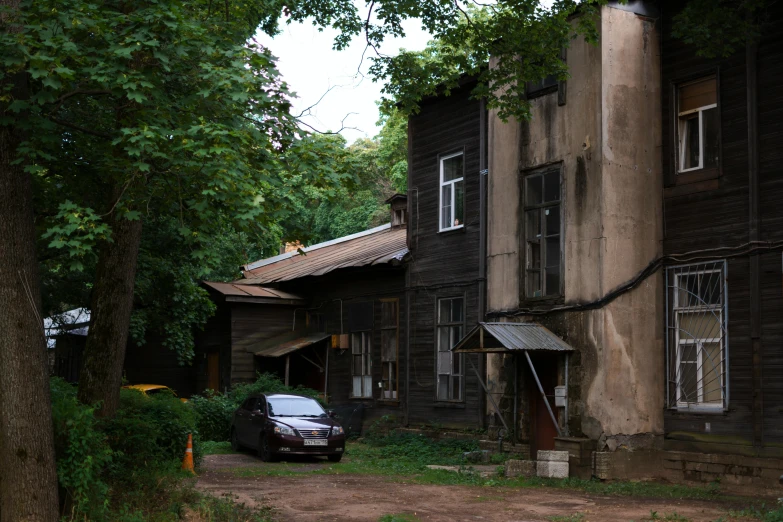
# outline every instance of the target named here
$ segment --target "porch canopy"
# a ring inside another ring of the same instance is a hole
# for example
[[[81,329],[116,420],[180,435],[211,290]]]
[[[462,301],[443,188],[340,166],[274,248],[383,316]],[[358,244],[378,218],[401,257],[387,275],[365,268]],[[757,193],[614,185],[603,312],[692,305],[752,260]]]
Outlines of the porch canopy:
[[[291,353],[321,341],[331,336],[325,332],[307,333],[299,331],[292,331],[270,338],[248,343],[244,348],[255,355],[263,357],[280,357]],[[237,345],[242,344],[237,341]]]
[[[533,351],[545,351],[566,354],[575,350],[547,328],[537,323],[516,323],[480,322],[469,333],[452,348],[452,352],[463,353],[524,353],[526,359],[558,435],[562,436],[561,430],[528,352]],[[470,363],[475,374],[507,431],[508,427],[499,408],[478,371],[469,358]],[[514,408],[513,418],[515,430],[517,425],[517,408],[516,357],[514,357],[515,366],[514,401]],[[565,357],[565,370],[566,390],[568,383],[568,358]],[[566,411],[567,409],[567,394],[566,396]],[[514,440],[518,435],[514,433]]]
[[[479,322],[466,336],[453,347],[452,351],[462,353],[500,353],[510,351],[546,351],[567,352],[575,350],[545,327],[536,323],[517,323]]]

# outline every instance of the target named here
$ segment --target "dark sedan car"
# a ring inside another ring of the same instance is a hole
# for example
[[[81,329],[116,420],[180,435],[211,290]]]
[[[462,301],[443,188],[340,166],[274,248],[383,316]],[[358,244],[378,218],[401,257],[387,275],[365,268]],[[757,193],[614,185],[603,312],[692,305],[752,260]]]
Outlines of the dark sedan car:
[[[330,461],[339,462],[342,457],[345,446],[345,435],[343,429],[330,412],[326,412],[317,401],[303,396],[278,394],[250,396],[233,414],[231,432],[231,447],[236,451],[244,447],[255,449],[263,461],[273,461],[285,454],[310,455],[327,456]]]

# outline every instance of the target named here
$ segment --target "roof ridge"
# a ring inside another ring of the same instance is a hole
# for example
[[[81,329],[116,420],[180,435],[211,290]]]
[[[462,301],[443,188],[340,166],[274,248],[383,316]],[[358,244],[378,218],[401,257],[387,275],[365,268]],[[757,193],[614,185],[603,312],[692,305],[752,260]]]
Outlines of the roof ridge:
[[[386,224],[370,229],[324,242],[300,249],[304,252],[310,252],[318,249],[337,244],[369,235],[391,228],[391,222]],[[243,271],[249,271],[290,258],[299,255],[298,249],[294,251],[267,258],[243,265]]]

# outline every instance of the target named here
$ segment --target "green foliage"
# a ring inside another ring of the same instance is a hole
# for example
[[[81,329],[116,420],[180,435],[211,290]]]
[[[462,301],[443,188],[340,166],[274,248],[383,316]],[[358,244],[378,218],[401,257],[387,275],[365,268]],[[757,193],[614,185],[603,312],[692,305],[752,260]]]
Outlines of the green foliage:
[[[105,480],[104,470],[111,463],[114,453],[107,442],[106,436],[98,427],[98,422],[94,415],[94,408],[81,404],[76,400],[76,388],[56,376],[50,382],[52,413],[58,480],[61,488],[66,492],[69,515],[73,518],[86,517],[92,519],[103,517],[107,508],[106,503],[109,487]]]
[[[235,385],[226,395],[209,390],[202,396],[194,396],[190,399],[189,404],[195,416],[198,431],[205,440],[216,441],[228,441],[230,434],[231,421],[233,413],[249,396],[257,394],[282,393],[290,393],[310,397],[321,401],[318,391],[300,386],[294,387],[286,386],[276,375],[269,373],[258,374],[255,382]]]
[[[771,0],[691,0],[685,4],[684,8],[674,17],[673,36],[695,47],[697,55],[709,58],[726,58],[743,49],[748,41],[758,41],[765,21],[765,11]]]
[[[214,455],[229,454],[234,453],[230,446],[230,442],[226,441],[215,441],[208,440],[201,442],[202,450],[204,455]]]
[[[200,436],[197,429],[196,414],[188,403],[184,403],[170,393],[160,393],[148,396],[136,390],[122,389],[120,396],[120,406],[115,417],[105,421],[102,427],[112,448],[117,452],[112,465],[112,474],[116,477],[123,477],[133,470],[152,466],[159,462],[180,462],[184,456],[188,438],[188,434],[192,434],[194,442],[193,460],[198,463],[201,458]]]

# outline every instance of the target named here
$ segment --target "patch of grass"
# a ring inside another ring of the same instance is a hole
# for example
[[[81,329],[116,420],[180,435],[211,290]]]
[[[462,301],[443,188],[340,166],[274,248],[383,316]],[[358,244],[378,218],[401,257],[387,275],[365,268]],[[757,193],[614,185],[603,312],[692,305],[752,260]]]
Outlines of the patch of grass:
[[[231,454],[235,453],[231,448],[230,442],[226,441],[203,441],[201,444],[202,451],[204,455],[210,455]]]
[[[556,516],[551,516],[547,518],[552,522],[583,522],[585,519],[585,515],[579,512],[572,514],[568,515]]]
[[[728,518],[722,517],[717,522],[725,522],[737,519],[745,520],[750,519],[755,519],[764,522],[783,522],[783,506],[768,507],[764,502],[760,504],[753,505],[741,510],[730,510],[727,515]]]
[[[505,497],[497,495],[479,495],[474,498],[466,498],[467,501],[480,503],[483,502],[501,502],[505,501]]]
[[[251,508],[226,496],[220,498],[204,495],[196,506],[194,510],[203,520],[211,522],[272,522],[272,509],[268,507],[257,509]]]
[[[690,519],[684,516],[680,515],[675,512],[668,514],[659,514],[655,511],[650,510],[650,514],[649,521],[654,521],[677,522],[690,522]]]
[[[384,515],[379,518],[378,522],[416,522],[420,520],[419,518],[414,515],[403,513],[399,514],[388,514]]]

